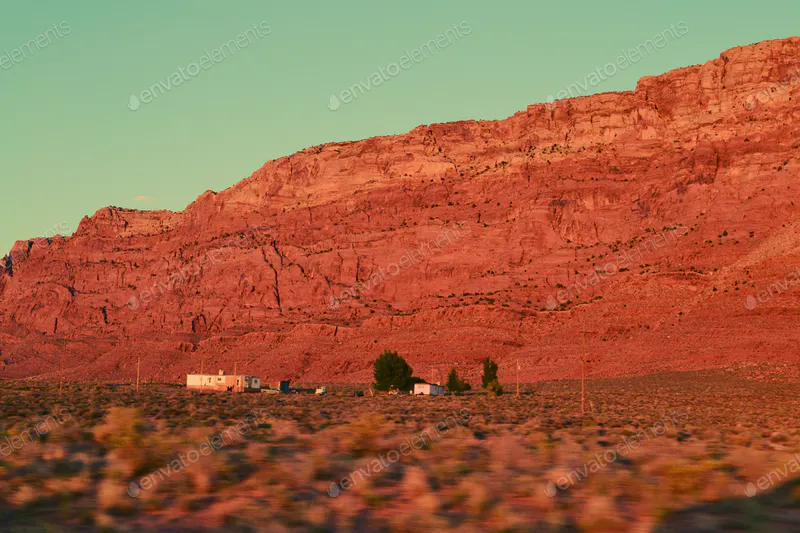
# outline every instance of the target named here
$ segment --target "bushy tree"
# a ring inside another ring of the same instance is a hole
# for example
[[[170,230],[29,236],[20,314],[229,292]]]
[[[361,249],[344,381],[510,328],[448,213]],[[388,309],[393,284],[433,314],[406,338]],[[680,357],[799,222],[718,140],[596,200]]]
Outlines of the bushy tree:
[[[387,391],[392,388],[403,390],[407,390],[412,386],[413,380],[412,376],[413,370],[403,358],[393,351],[386,350],[374,361],[374,376],[375,382],[374,387],[380,391]]]
[[[498,396],[503,394],[503,389],[498,380],[496,379],[487,384],[487,390],[494,395]]]
[[[491,382],[498,380],[497,373],[498,369],[498,365],[488,356],[483,362],[482,388],[486,389]]]
[[[455,368],[452,368],[448,375],[447,388],[451,393],[456,394],[470,390],[471,386],[460,378],[458,376]]]

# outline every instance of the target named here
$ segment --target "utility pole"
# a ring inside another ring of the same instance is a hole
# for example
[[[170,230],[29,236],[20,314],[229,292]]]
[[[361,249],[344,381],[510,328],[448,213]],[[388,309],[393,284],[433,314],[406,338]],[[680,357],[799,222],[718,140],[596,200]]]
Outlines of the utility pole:
[[[585,360],[581,359],[581,410],[582,414],[585,414],[585,378],[584,365],[584,361]]]
[[[139,390],[140,374],[140,356],[137,360],[137,369],[136,388],[136,392],[138,395]]]
[[[581,364],[581,410],[582,414],[585,414],[585,371],[584,367],[585,363],[585,333],[583,333],[582,336]]]

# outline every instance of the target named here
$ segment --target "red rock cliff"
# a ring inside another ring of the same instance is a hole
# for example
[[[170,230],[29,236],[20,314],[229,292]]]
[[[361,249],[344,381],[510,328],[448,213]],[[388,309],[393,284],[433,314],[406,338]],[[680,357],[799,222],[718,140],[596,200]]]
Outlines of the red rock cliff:
[[[319,146],[268,163],[236,186],[218,193],[207,191],[181,213],[105,208],[84,219],[73,236],[18,242],[0,267],[0,377],[56,376],[62,360],[71,378],[130,379],[140,356],[148,379],[177,380],[190,370],[234,367],[268,378],[319,380],[369,380],[373,358],[385,348],[399,350],[423,376],[455,366],[477,380],[479,359],[490,354],[501,361],[501,379],[512,380],[519,359],[523,380],[575,376],[580,353],[593,361],[592,376],[608,376],[718,366],[741,360],[797,360],[799,279],[798,167],[800,37],[731,49],[713,61],[641,80],[635,90],[560,101],[552,106],[534,105],[508,119],[419,126],[407,134]]]

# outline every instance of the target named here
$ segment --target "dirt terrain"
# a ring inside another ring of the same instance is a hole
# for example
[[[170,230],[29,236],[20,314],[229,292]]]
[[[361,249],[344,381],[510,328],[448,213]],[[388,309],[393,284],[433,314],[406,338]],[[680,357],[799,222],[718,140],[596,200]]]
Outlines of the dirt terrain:
[[[523,382],[576,376],[584,353],[594,377],[615,377],[763,362],[795,368],[798,360],[800,281],[800,184],[799,37],[730,49],[707,63],[641,79],[634,90],[534,105],[504,120],[422,125],[406,134],[318,146],[267,163],[250,177],[222,192],[204,192],[182,212],[146,211],[107,207],[82,220],[73,236],[19,241],[0,265],[0,378],[55,378],[63,367],[68,379],[131,380],[139,357],[145,380],[179,381],[188,370],[232,368],[268,379],[352,382],[369,380],[372,360],[386,348],[399,351],[423,377],[443,377],[451,365],[475,382],[480,359],[490,354],[500,362],[500,379],[513,382],[518,361]]]

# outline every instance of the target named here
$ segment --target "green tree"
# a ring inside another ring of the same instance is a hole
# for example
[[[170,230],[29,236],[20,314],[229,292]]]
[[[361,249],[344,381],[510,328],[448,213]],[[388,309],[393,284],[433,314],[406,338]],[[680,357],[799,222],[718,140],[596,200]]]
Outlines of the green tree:
[[[487,390],[494,395],[498,396],[503,394],[503,389],[498,380],[496,379],[487,384]]]
[[[483,365],[482,386],[485,390],[488,386],[492,381],[498,381],[497,373],[498,369],[498,365],[488,357],[483,360]]]
[[[413,383],[412,378],[413,370],[403,358],[393,351],[386,350],[374,361],[374,370],[375,388],[380,391],[387,391],[392,388],[403,390],[409,389]]]
[[[455,368],[452,368],[448,375],[447,388],[451,393],[456,394],[470,390],[471,386],[460,378],[458,376]]]

